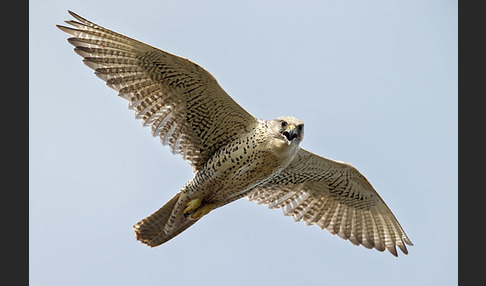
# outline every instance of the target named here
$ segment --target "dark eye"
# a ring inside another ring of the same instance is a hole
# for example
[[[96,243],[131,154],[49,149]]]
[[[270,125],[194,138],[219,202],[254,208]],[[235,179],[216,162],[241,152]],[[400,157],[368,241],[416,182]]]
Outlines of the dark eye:
[[[303,127],[303,124],[299,124],[297,127],[297,128],[299,132],[302,131]]]
[[[286,127],[287,126],[287,122],[286,121],[282,121],[281,124],[282,127]]]

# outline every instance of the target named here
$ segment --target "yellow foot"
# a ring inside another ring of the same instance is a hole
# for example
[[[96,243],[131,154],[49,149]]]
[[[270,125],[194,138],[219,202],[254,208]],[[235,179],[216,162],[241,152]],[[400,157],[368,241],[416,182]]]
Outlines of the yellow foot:
[[[214,209],[215,205],[215,204],[210,203],[208,204],[204,204],[198,208],[188,216],[188,219],[191,220],[197,220],[201,218],[205,215],[207,214]]]
[[[184,210],[184,214],[189,214],[193,212],[200,207],[202,202],[202,198],[197,198],[188,202],[185,209]]]

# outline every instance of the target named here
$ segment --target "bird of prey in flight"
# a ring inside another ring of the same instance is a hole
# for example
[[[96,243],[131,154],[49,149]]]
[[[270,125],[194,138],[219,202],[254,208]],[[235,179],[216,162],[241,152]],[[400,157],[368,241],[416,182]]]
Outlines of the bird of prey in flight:
[[[174,154],[179,154],[193,166],[194,176],[177,194],[158,210],[133,226],[136,238],[143,243],[152,247],[160,245],[175,237],[213,210],[243,197],[271,207],[283,209],[284,214],[310,225],[314,224],[355,244],[382,251],[386,249],[397,257],[396,246],[407,255],[406,244],[413,245],[391,211],[366,178],[350,164],[325,158],[299,147],[304,137],[304,123],[295,117],[285,116],[270,120],[258,119],[244,109],[226,93],[210,73],[195,63],[105,28],[69,11],[74,20],[65,21],[71,27],[56,25],[59,29],[71,35],[68,42],[74,46],[74,51],[83,58],[83,62],[123,98],[127,100],[130,108],[134,110],[137,119],[141,119],[143,126],[150,126],[153,136],[159,137],[163,145],[168,145]]]

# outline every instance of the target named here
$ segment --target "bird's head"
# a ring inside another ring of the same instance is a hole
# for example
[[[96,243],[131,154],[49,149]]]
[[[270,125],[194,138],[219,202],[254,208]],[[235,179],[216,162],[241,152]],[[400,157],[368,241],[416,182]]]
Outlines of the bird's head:
[[[278,130],[279,137],[283,140],[289,145],[293,143],[294,144],[299,144],[303,140],[304,134],[304,124],[301,120],[294,117],[288,116],[283,116],[273,120],[274,130]]]

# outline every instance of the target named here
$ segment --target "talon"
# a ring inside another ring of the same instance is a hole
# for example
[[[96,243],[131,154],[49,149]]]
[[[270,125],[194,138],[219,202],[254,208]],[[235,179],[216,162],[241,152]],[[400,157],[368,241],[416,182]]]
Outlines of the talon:
[[[189,214],[193,212],[200,207],[202,202],[202,198],[197,198],[188,202],[185,209],[184,210],[184,214]]]
[[[216,204],[204,204],[198,208],[192,213],[189,215],[188,219],[193,220],[197,220],[201,218],[205,215],[207,214],[214,209],[215,205]]]

